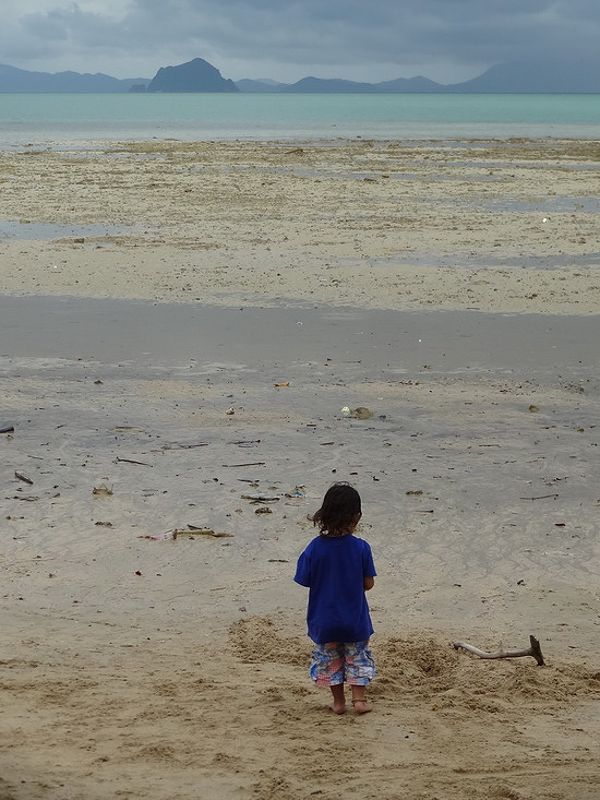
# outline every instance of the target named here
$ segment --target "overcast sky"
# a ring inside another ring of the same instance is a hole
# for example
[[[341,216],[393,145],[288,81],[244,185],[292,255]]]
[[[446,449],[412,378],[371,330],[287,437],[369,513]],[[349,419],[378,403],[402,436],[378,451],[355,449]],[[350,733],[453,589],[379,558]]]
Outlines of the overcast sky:
[[[422,74],[441,82],[453,82],[475,76],[494,63],[536,55],[598,53],[600,38],[600,0],[83,0],[67,3],[54,0],[0,0],[0,62],[28,69],[54,72],[65,69],[113,74],[118,77],[152,77],[159,66],[182,63],[198,56],[212,62],[226,78],[265,77],[288,82],[309,75],[376,81]]]

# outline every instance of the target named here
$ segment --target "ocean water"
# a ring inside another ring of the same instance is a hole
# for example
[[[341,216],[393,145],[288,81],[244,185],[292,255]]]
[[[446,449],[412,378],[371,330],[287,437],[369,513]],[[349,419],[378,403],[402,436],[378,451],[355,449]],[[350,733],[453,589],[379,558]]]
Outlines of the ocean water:
[[[375,95],[353,94],[148,94],[0,94],[0,149],[19,148],[28,144],[59,147],[66,143],[74,144],[100,140],[126,140],[160,138],[197,139],[292,140],[316,140],[360,137],[381,139],[456,140],[475,138],[540,137],[600,139],[600,95],[501,95],[391,94]]]

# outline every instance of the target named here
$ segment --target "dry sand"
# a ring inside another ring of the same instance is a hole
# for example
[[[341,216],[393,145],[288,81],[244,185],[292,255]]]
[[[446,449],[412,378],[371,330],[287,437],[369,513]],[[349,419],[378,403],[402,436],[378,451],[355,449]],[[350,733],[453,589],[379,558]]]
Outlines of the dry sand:
[[[549,211],[550,190],[593,209],[597,146],[542,143],[491,144],[458,150],[358,143],[290,151],[274,145],[186,145],[157,143],[124,147],[121,153],[2,154],[0,216],[34,223],[132,225],[137,231],[100,241],[4,241],[0,246],[2,292],[211,301],[213,308],[15,297],[0,299],[1,423],[14,422],[15,434],[0,434],[2,612],[0,782],[1,800],[189,800],[203,796],[260,800],[353,797],[428,800],[597,800],[600,771],[600,681],[597,517],[600,506],[598,303],[593,252],[597,215],[593,210]],[[380,574],[371,596],[379,677],[372,687],[373,715],[336,717],[325,712],[326,697],[307,678],[308,642],[304,635],[305,592],[291,582],[295,559],[314,531],[307,517],[332,479],[351,479],[364,497],[362,533],[372,544]],[[475,660],[449,646],[457,638],[486,647],[524,646],[530,633],[538,635],[548,663]],[[191,524],[231,535],[159,541],[140,538]],[[341,406],[368,405],[375,416],[362,422],[341,416]],[[536,312],[531,317],[439,310],[465,307]],[[488,203],[539,203],[540,210],[488,210]],[[520,269],[522,254],[554,269]],[[430,313],[366,311],[426,307]],[[243,494],[278,498],[256,506]],[[436,267],[448,257],[464,266]],[[409,246],[423,260],[410,264]],[[113,494],[92,494],[104,484]]]

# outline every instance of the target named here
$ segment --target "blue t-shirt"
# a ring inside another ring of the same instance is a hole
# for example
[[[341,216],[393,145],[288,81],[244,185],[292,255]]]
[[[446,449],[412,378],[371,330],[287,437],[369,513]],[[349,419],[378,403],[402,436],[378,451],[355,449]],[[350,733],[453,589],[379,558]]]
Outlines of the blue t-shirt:
[[[319,535],[311,541],[299,558],[294,581],[310,589],[307,614],[308,634],[315,643],[366,641],[372,635],[373,629],[364,588],[364,578],[376,575],[370,546],[367,542],[350,534],[334,537]]]

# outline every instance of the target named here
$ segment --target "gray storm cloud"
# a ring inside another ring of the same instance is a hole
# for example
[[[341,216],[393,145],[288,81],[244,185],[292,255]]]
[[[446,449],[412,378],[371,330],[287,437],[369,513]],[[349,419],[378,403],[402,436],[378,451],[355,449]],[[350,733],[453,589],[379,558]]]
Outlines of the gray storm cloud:
[[[4,25],[0,33],[0,62],[18,61],[23,67],[52,69],[54,63],[81,69],[84,60],[109,72],[116,67],[147,65],[149,75],[161,64],[179,62],[198,55],[212,60],[225,73],[230,69],[245,70],[248,75],[256,74],[253,65],[267,65],[298,77],[313,71],[315,64],[335,75],[351,65],[369,81],[376,65],[385,65],[393,78],[418,68],[427,75],[428,66],[443,64],[465,69],[548,54],[596,54],[600,26],[600,4],[595,0],[504,0],[498,3],[475,0],[327,0],[235,0],[135,0],[120,6],[110,0],[61,5],[47,2],[5,0],[9,8],[3,12]]]

